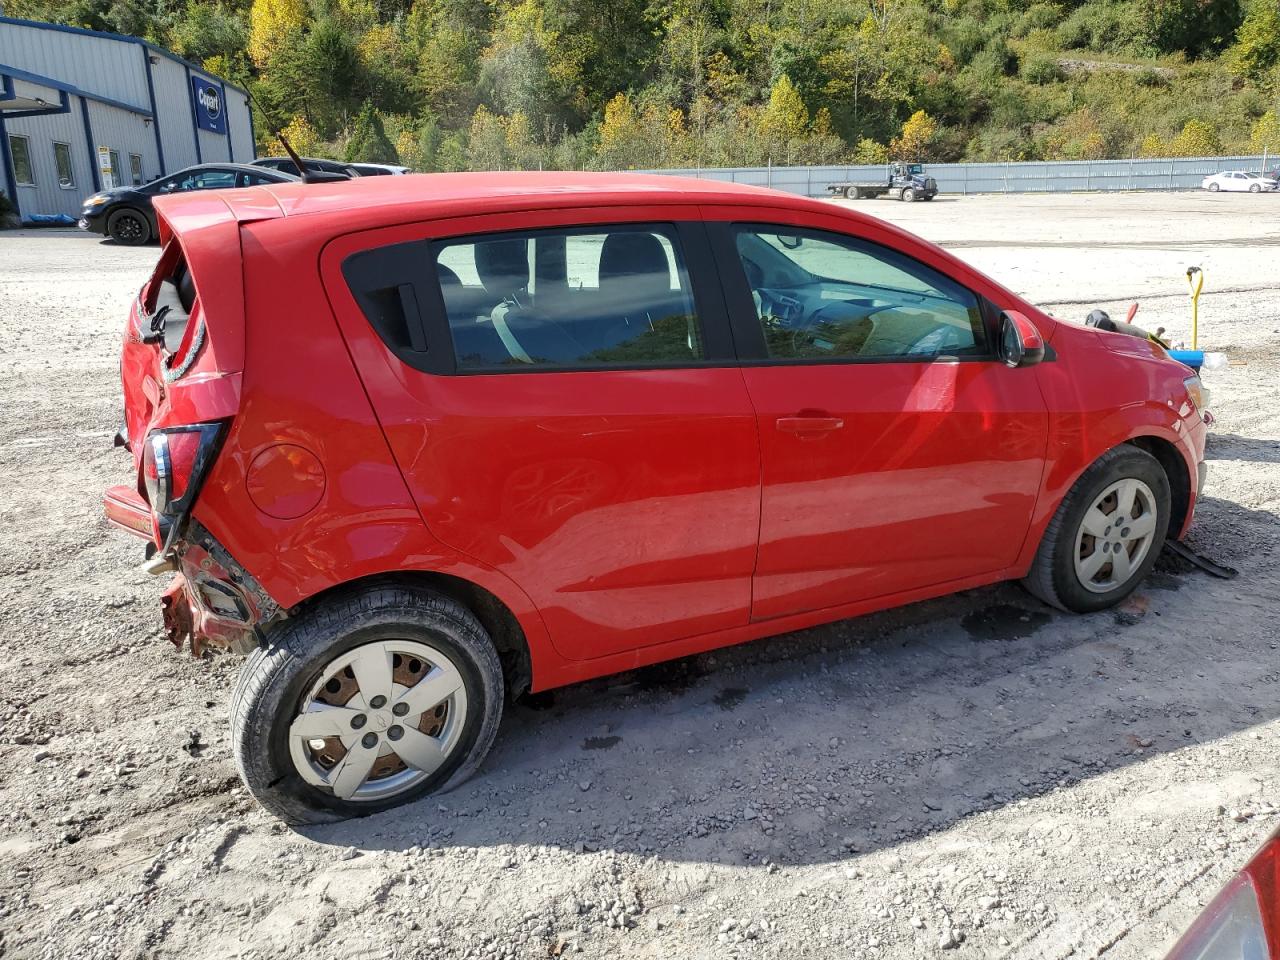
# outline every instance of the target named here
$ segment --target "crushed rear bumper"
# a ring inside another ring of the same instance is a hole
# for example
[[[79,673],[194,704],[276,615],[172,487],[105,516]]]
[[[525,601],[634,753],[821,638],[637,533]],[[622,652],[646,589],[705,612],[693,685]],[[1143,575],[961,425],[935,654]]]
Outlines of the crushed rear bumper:
[[[148,565],[151,572],[176,571],[161,599],[166,636],[179,649],[188,644],[193,655],[199,656],[207,647],[247,654],[258,644],[263,626],[281,616],[281,609],[199,522],[190,519],[183,537],[176,543],[167,560],[156,558]],[[135,489],[122,485],[109,488],[103,495],[103,511],[109,523],[154,544],[154,531],[150,507]]]
[[[177,570],[162,599],[167,637],[180,649],[187,642],[193,655],[199,656],[207,646],[235,653],[249,653],[260,643],[262,627],[283,615],[280,606],[269,597],[253,577],[195,520],[190,520],[184,536],[173,549]]]

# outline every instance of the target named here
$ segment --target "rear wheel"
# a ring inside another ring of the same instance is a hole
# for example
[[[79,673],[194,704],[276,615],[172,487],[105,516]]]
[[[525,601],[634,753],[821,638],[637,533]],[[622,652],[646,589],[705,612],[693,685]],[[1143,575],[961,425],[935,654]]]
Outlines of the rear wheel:
[[[1220,188],[1219,184],[1215,182],[1209,184],[1208,190],[1211,192],[1219,192]]]
[[[285,623],[245,664],[233,696],[231,716],[236,761],[246,785],[263,806],[289,823],[318,823],[374,813],[460,783],[477,768],[496,736],[502,707],[503,679],[496,650],[478,620],[458,602],[428,590],[398,586],[377,587],[324,603]]]
[[[145,216],[138,211],[131,209],[123,209],[112,214],[107,223],[107,231],[113,240],[124,245],[135,246],[144,244],[150,239],[151,233],[149,224]]]
[[[1154,564],[1164,544],[1170,516],[1170,486],[1161,464],[1147,452],[1129,444],[1104,453],[1080,478],[1066,496],[1045,532],[1031,570],[1022,583],[1030,592],[1047,603],[1070,612],[1088,612],[1111,607],[1130,594]]]

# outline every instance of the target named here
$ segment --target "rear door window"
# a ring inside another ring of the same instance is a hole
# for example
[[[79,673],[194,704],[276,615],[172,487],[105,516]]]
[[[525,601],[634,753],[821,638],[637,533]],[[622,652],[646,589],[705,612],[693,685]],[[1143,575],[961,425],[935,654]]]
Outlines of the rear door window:
[[[439,241],[430,247],[458,370],[656,366],[686,365],[707,358],[685,261],[675,229],[665,225],[625,225],[489,235]]]

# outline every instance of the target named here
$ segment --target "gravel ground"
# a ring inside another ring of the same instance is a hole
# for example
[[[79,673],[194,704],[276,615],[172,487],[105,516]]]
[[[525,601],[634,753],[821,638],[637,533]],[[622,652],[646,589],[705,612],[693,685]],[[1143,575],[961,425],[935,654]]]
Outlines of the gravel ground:
[[[1280,197],[1181,195],[948,198],[914,206],[879,200],[858,205],[937,240],[1062,316],[1079,319],[1096,302],[1122,314],[1128,298],[1143,297],[1143,320],[1186,335],[1185,266],[1206,267],[1202,343],[1228,352],[1237,364],[1209,374],[1217,417],[1209,485],[1190,541],[1242,573],[1229,583],[1166,564],[1121,611],[1074,618],[1048,611],[1014,585],[985,589],[544,694],[512,709],[482,773],[454,793],[358,822],[292,832],[260,812],[240,787],[229,756],[226,701],[239,661],[178,655],[161,638],[157,581],[139,572],[140,547],[99,519],[99,490],[126,477],[128,458],[109,444],[119,418],[118,337],[128,303],[156,256],[64,232],[0,234],[0,707],[0,956],[16,958],[404,958],[603,957],[1129,958],[1158,956],[1280,819],[1277,535],[1280,531],[1280,275],[1274,267]]]

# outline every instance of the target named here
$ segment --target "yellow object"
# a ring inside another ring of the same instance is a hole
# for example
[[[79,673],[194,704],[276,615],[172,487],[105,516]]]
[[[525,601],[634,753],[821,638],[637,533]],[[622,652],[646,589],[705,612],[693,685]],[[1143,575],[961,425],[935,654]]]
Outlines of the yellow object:
[[[1192,303],[1192,318],[1191,349],[1198,350],[1198,300],[1203,286],[1205,273],[1198,267],[1192,266],[1187,269],[1186,274],[1188,281]]]

